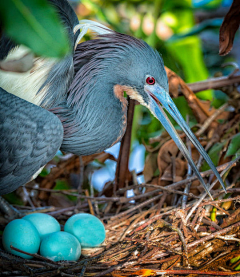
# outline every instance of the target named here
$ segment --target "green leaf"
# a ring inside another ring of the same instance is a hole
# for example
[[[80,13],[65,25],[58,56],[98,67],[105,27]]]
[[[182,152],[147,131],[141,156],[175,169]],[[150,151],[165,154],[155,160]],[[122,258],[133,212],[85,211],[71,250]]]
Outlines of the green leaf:
[[[230,263],[234,264],[235,263],[240,259],[240,256],[237,256],[233,258],[230,260]],[[237,266],[233,269],[238,270],[240,269],[240,265]]]
[[[213,222],[215,222],[216,218],[216,216],[217,208],[215,207],[214,206],[210,214],[210,217]]]
[[[211,104],[214,108],[218,108],[220,107],[227,102],[229,98],[228,98],[227,94],[224,93],[224,92],[217,90],[216,89],[213,93],[213,99],[211,103]]]
[[[233,258],[229,261],[232,263],[233,263],[237,262],[240,258],[240,256],[238,256]]]
[[[63,179],[64,180],[59,179],[57,181],[56,179],[56,184],[54,188],[52,189],[57,190],[67,190],[71,189],[71,188],[67,181]],[[77,199],[77,197],[69,195],[66,195],[67,198],[72,201],[76,201]]]
[[[10,204],[23,205],[24,205],[24,203],[20,196],[17,195],[16,192],[11,192],[11,193],[4,195],[4,199],[8,201]]]
[[[220,158],[220,153],[222,150],[225,144],[226,143],[216,143],[210,150],[208,153],[208,154],[212,161],[215,166],[217,166]],[[209,166],[205,161],[201,168],[201,171],[205,171],[211,168]]]
[[[46,0],[9,0],[5,1],[0,1],[0,13],[1,23],[7,35],[13,39],[16,43],[25,45],[31,49],[35,54],[44,56],[60,58],[66,55],[70,49],[68,37],[54,9],[48,4]]]
[[[227,157],[233,155],[239,155],[240,153],[240,133],[239,133],[233,137],[228,147],[227,153],[226,153],[225,157]]]
[[[50,172],[50,170],[48,170],[45,166],[39,175],[41,177],[46,177]]]

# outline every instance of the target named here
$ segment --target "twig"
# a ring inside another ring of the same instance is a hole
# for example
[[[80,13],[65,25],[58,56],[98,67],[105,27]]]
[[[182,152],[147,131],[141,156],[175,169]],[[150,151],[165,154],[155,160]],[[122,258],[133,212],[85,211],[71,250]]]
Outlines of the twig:
[[[201,213],[198,219],[196,226],[195,225],[194,229],[197,233],[197,231],[203,219],[203,217],[204,217],[206,212],[204,208],[203,210],[202,208]]]
[[[79,156],[79,171],[80,169],[79,178],[79,182],[77,190],[79,194],[82,194],[82,190],[84,179],[84,165],[83,161],[82,156]]]
[[[210,275],[219,276],[224,276],[235,275],[239,273],[240,273],[240,271],[233,271],[235,272],[229,271],[225,272],[221,271],[210,271],[192,270],[186,269],[188,270],[165,270],[147,269],[141,268],[141,269],[134,271],[136,272],[131,272],[131,275],[139,276],[143,276],[146,271],[148,275],[145,275],[146,276],[167,275],[165,276],[180,275],[188,275],[190,274],[194,276],[195,275],[202,275],[206,276]]]
[[[106,276],[107,274],[112,272],[112,271],[120,269],[121,267],[124,263],[120,263],[120,264],[114,266],[106,270],[101,272],[101,273],[94,275],[94,277]]]
[[[49,259],[37,254],[29,253],[27,252],[14,247],[11,245],[10,244],[10,248],[16,251],[30,256],[46,261],[50,263],[52,263],[56,265],[57,263]]]
[[[155,186],[163,190],[170,191],[171,189],[175,189],[184,185],[189,182],[191,182],[198,179],[198,177],[197,176],[193,176],[188,179],[185,179],[167,186],[165,187],[161,187],[154,185],[144,184],[136,186],[130,186],[127,188],[122,188],[118,191],[121,192],[138,187]],[[232,162],[227,162],[229,163],[226,163],[217,167],[216,168],[218,172],[220,172],[222,171],[231,164],[232,166]],[[214,172],[211,169],[204,172],[200,173],[202,177],[204,177],[208,176]],[[171,191],[174,193],[184,194],[183,192]],[[107,199],[114,199],[114,197],[110,198]],[[194,197],[193,195],[192,197]],[[196,196],[195,197],[196,199]]]
[[[227,227],[231,221],[235,219],[239,214],[240,212],[240,208],[238,209],[234,212],[234,213],[229,216],[227,220],[224,220],[224,221],[221,225],[222,228]],[[232,201],[231,199],[230,201]]]
[[[238,222],[226,228],[213,233],[198,240],[194,241],[191,243],[187,244],[187,247],[188,249],[199,244],[209,240],[215,238],[220,235],[227,233],[233,229],[234,228],[236,228],[240,226],[240,222]],[[176,250],[180,250],[180,247],[179,247],[177,248],[176,249]]]
[[[223,104],[220,108],[219,108],[208,118],[207,119],[201,127],[196,133],[195,135],[197,136],[201,136],[210,125],[228,106],[228,103]]]
[[[180,181],[167,186],[164,188],[171,188],[169,189],[181,187],[182,186],[189,182],[191,182],[198,179],[198,177],[197,176],[193,176],[188,179],[185,179]],[[234,164],[233,162],[229,162],[227,163],[226,163],[215,168],[220,172],[226,169],[230,165]],[[204,177],[208,176],[214,172],[210,169],[211,170],[208,170],[204,172],[200,173],[202,177]]]
[[[222,228],[217,224],[213,221],[211,221],[208,217],[204,216],[204,218],[202,220],[203,223],[212,227],[216,229],[217,230],[222,230]]]
[[[196,198],[194,199],[198,199],[201,197],[195,195],[191,193],[185,193],[180,191],[168,189],[169,188],[159,186],[157,185],[145,184],[147,185],[141,185],[147,187],[151,187],[158,188],[158,189],[150,191],[149,192],[138,195],[131,197],[127,198],[125,197],[121,197],[120,202],[120,203],[124,203],[128,202],[132,200],[135,200],[147,197],[152,195],[156,193],[158,193],[162,191],[166,191],[175,194],[186,195],[187,197]]]
[[[129,172],[128,167],[130,150],[131,142],[131,137],[133,118],[135,103],[135,101],[130,99],[128,96],[128,101],[129,105],[127,113],[127,128],[125,134],[122,139],[121,141],[121,145],[120,149],[119,156],[117,163],[116,174],[115,172],[114,192],[114,196],[118,187],[119,188],[125,187],[125,182],[128,172]]]
[[[114,216],[109,216],[102,218],[104,219],[108,219],[110,218],[112,220],[116,218],[120,218],[125,215],[132,212],[149,204],[157,200],[161,197],[162,197],[162,194],[161,194],[159,195],[158,195],[138,205],[137,205],[134,207],[128,210],[118,214]]]
[[[87,199],[88,205],[89,205],[90,213],[93,215],[95,215],[93,207],[91,202],[90,199]],[[87,189],[85,191],[86,196],[89,196],[89,193]]]
[[[120,238],[119,241],[122,241],[126,236],[129,231],[130,230],[143,218],[151,211],[146,211],[144,212],[142,213],[144,214],[139,214],[141,215],[137,217],[126,229]]]
[[[197,202],[192,208],[188,214],[186,218],[187,222],[191,216],[196,209],[203,200],[207,195],[207,194],[208,193],[204,192],[200,199]],[[222,177],[231,167],[235,165],[235,164],[240,158],[240,156],[238,157],[233,161],[229,163],[228,163],[227,167],[223,170],[220,176]],[[213,188],[218,181],[218,179],[216,179],[209,188],[209,191]]]
[[[189,83],[187,84],[190,89],[194,92],[199,92],[204,90],[221,88],[227,86],[229,86],[236,83],[240,83],[240,75],[235,75],[230,78],[227,76],[219,77],[206,80],[193,83]]]
[[[235,201],[240,200],[240,195],[237,196],[232,198],[223,199],[212,201],[203,200],[206,201],[198,206],[201,207],[207,205],[217,204],[231,201]],[[224,190],[221,190],[221,191],[225,193]],[[224,213],[226,212],[224,209]],[[228,192],[228,189],[227,190]]]
[[[157,188],[157,190],[155,190],[148,192],[148,195],[150,195],[160,191],[165,191],[170,193],[182,195],[186,195],[188,197],[199,199],[200,197],[195,195],[191,193],[185,193],[181,191],[175,190],[168,187],[169,186],[163,187],[158,185],[148,184],[139,184],[141,185],[136,185],[130,186],[126,188],[124,188],[118,191],[118,192],[122,192],[127,190],[136,189],[134,188],[148,187]],[[123,203],[122,201],[126,202],[131,200],[135,200],[139,198],[144,197],[144,195],[145,194],[141,194],[142,196],[141,196],[137,198],[131,197],[132,198],[127,198],[127,201],[124,200],[124,198],[119,202]],[[173,183],[176,184],[178,183]],[[146,197],[146,194],[145,195]]]
[[[36,190],[48,192],[60,193],[66,195],[73,196],[79,198],[93,200],[101,201],[105,200],[106,202],[110,202],[114,201],[116,202],[121,200],[121,197],[94,197],[82,195],[77,195],[79,194],[69,192],[69,190],[68,189],[64,190],[57,190],[41,188],[34,188],[34,190]],[[77,190],[76,190],[72,190],[70,191],[77,192]],[[29,188],[29,186],[26,186],[26,188]]]

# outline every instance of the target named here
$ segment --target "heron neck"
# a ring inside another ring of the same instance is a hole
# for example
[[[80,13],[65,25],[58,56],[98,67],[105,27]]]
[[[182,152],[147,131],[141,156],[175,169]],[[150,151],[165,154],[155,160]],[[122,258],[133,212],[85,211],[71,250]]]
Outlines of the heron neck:
[[[79,155],[88,155],[100,152],[111,146],[120,140],[125,132],[127,113],[127,101],[123,96],[123,91],[121,90],[121,86],[115,86],[110,88],[105,85],[99,86],[97,84],[96,88],[89,92],[88,94],[81,98],[81,105],[76,104],[71,106],[66,103],[62,104],[58,107],[52,110],[62,121],[64,128],[64,136],[63,143],[61,148],[63,151],[73,153]]]

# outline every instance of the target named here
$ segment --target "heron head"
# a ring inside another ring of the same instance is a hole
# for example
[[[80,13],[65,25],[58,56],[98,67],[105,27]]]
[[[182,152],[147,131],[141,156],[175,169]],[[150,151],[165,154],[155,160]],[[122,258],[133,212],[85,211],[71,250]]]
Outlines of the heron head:
[[[141,104],[147,107],[152,114],[159,120],[172,138],[189,163],[195,173],[204,187],[207,193],[211,196],[209,190],[191,157],[185,145],[179,136],[165,112],[166,111],[169,113],[181,128],[209,165],[220,182],[225,191],[225,187],[221,178],[212,161],[186,123],[174,103],[169,94],[168,79],[164,67],[163,61],[158,52],[153,49],[147,44],[144,42],[136,42],[134,38],[132,45],[132,50],[128,49],[122,57],[125,58],[119,63],[119,67],[115,69],[116,74],[120,76],[119,82],[123,84],[126,92],[132,99],[136,100]]]

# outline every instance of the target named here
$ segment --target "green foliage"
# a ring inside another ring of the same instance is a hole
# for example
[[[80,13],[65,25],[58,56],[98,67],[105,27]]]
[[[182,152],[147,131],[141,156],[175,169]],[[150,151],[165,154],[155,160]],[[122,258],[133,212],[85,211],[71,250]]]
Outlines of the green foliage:
[[[31,49],[35,54],[39,55],[59,58],[63,57],[68,53],[70,49],[67,35],[62,25],[53,8],[48,4],[46,0],[9,0],[5,1],[0,1],[0,9],[1,23],[7,35],[11,37],[16,43],[25,45]]]
[[[208,152],[208,154],[213,162],[215,166],[217,166],[221,156],[221,153],[225,146],[229,143],[225,157],[233,156],[233,160],[234,159],[240,155],[240,132],[233,137],[231,138],[230,143],[228,139],[220,143],[216,143]],[[201,168],[201,171],[205,171],[211,169],[205,161]]]
[[[185,32],[178,34],[172,36],[169,40],[169,41],[173,41],[178,40],[182,38],[188,37],[190,36],[197,35],[206,30],[212,30],[216,29],[218,31],[223,21],[223,20],[218,18],[216,19],[212,19],[206,20],[203,22],[199,24],[194,26],[190,29],[187,30],[187,32]]]
[[[232,264],[233,264],[240,260],[240,256],[238,256],[236,257],[231,259],[230,262]],[[240,270],[240,264],[233,269],[237,270]]]
[[[216,109],[220,107],[228,101],[229,97],[223,92],[219,90],[215,90],[213,96],[213,98],[211,104],[215,109],[216,107]]]
[[[216,220],[216,216],[217,208],[215,207],[214,206],[210,214],[210,217],[213,222]]]
[[[4,195],[4,199],[8,201],[11,204],[20,205],[24,205],[24,203],[22,199],[14,192],[11,192],[11,193]]]
[[[71,188],[67,182],[68,181],[58,179],[56,182],[56,184],[54,188],[54,190],[67,190],[71,189]],[[69,195],[66,195],[67,198],[72,201],[76,201],[77,199],[77,197]]]
[[[221,155],[220,154],[225,144],[226,143],[216,143],[210,150],[208,153],[208,154],[212,161],[215,166],[217,166]],[[208,165],[205,161],[201,168],[201,171],[205,171],[210,169],[209,165]]]
[[[46,177],[49,173],[50,172],[45,166],[39,175],[41,177]]]
[[[235,135],[232,139],[228,147],[227,154],[226,152],[226,157],[228,157],[234,155],[235,157],[239,156],[240,152],[240,133],[239,133]]]

